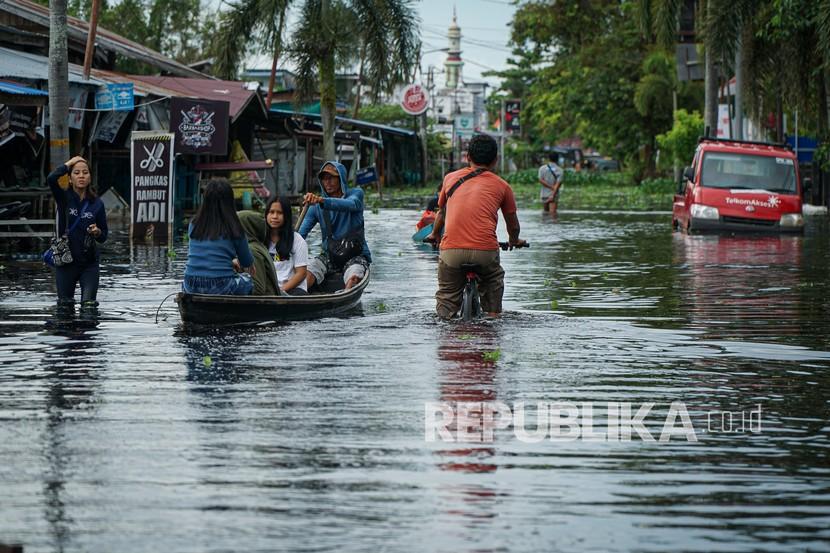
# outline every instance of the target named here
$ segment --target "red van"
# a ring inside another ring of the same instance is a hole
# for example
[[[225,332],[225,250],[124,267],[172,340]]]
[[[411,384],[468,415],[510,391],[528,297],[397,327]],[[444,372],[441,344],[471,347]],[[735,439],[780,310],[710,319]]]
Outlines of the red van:
[[[787,146],[744,141],[702,138],[697,147],[691,167],[684,169],[683,179],[673,204],[673,228],[690,232],[723,230],[734,231],[803,232],[802,211],[803,195],[796,156]]]

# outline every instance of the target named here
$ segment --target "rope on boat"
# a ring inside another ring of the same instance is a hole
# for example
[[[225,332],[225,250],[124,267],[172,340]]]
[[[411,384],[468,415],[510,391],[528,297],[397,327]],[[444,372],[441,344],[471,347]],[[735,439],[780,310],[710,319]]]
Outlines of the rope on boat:
[[[157,324],[160,311],[161,308],[165,301],[171,297],[179,293],[177,292],[173,292],[164,298],[158,307],[155,318],[155,324]]]

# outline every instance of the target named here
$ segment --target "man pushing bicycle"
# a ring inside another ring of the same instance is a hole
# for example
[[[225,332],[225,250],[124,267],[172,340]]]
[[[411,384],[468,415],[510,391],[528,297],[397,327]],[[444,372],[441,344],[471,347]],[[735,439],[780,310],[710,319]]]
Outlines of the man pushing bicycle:
[[[498,159],[498,145],[493,137],[479,133],[470,140],[467,156],[470,166],[445,175],[438,203],[440,209],[430,235],[425,238],[424,242],[440,243],[438,274],[438,290],[436,294],[436,311],[441,318],[450,319],[459,311],[467,270],[461,265],[474,264],[479,278],[479,286],[482,309],[493,317],[501,313],[504,288],[504,271],[500,264],[499,245],[496,234],[499,208],[505,220],[511,248],[527,246],[526,241],[519,239],[520,227],[514,195],[509,185],[493,172]]]

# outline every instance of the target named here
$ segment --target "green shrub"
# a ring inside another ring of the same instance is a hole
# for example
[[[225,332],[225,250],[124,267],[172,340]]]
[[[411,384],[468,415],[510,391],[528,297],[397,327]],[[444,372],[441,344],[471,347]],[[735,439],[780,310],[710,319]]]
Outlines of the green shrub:
[[[673,194],[676,188],[673,179],[669,178],[655,178],[643,180],[639,186],[640,191],[644,194]]]
[[[704,133],[704,121],[700,114],[696,111],[689,113],[685,110],[681,109],[675,112],[673,126],[667,133],[658,135],[656,139],[661,150],[660,163],[663,167],[671,167],[673,163],[683,166],[691,163],[699,138]]]

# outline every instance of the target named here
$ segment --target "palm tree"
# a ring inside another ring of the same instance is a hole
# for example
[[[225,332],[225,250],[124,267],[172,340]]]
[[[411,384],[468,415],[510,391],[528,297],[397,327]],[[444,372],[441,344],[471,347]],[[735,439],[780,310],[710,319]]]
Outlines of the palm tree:
[[[718,77],[717,64],[718,60],[732,59],[729,55],[733,56],[743,29],[752,13],[753,6],[758,3],[753,0],[700,0],[697,6],[698,12],[698,32],[702,35],[704,47],[704,76],[705,100],[704,119],[705,125],[714,133],[717,128],[718,102]],[[643,33],[656,36],[656,42],[666,49],[673,50],[675,42],[680,11],[684,3],[683,0],[639,0],[638,5],[640,23]]]
[[[816,18],[815,18],[817,34],[819,39],[817,47],[820,54],[823,65],[821,72],[819,89],[821,89],[820,100],[821,103],[819,120],[824,122],[822,130],[827,133],[830,126],[830,0],[821,0],[818,4]]]
[[[305,0],[300,7],[299,22],[289,42],[283,38],[285,12],[292,0],[239,0],[231,8],[222,14],[216,44],[217,50],[216,63],[217,73],[227,78],[233,77],[251,42],[265,43],[264,49],[278,54],[284,44],[288,44],[288,55],[295,64],[297,75],[298,100],[302,101],[312,97],[316,91],[320,96],[324,152],[326,159],[335,159],[334,137],[336,101],[335,80],[336,67],[349,66],[355,62],[360,51],[363,55],[363,77],[375,91],[391,92],[395,85],[404,82],[417,60],[418,43],[418,21],[409,0]]]
[[[215,72],[218,76],[229,79],[235,78],[240,64],[245,55],[252,51],[269,52],[273,54],[272,70],[269,85],[268,95],[269,99],[268,105],[270,109],[270,100],[278,58],[282,51],[286,12],[291,0],[241,0],[231,5],[230,9],[221,13],[214,44]],[[260,48],[253,48],[251,44],[260,44]]]
[[[48,89],[49,99],[49,111],[50,165],[55,167],[69,158],[68,108],[69,104],[68,60],[67,47],[67,0],[50,0],[50,22],[49,73]]]
[[[830,0],[804,0],[784,3],[767,0],[701,0],[699,26],[706,52],[706,100],[705,125],[716,129],[717,108],[715,63],[718,59],[724,68],[744,75],[737,84],[737,95],[741,97],[748,91],[747,103],[757,115],[772,111],[778,112],[779,134],[783,132],[780,123],[784,106],[809,111],[808,101],[818,97],[819,135],[830,130]],[[662,44],[670,46],[681,0],[639,0],[641,23],[644,29],[654,30]],[[736,113],[740,115],[743,107],[736,97]]]

